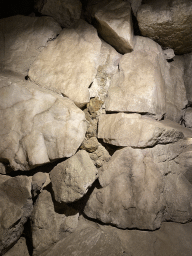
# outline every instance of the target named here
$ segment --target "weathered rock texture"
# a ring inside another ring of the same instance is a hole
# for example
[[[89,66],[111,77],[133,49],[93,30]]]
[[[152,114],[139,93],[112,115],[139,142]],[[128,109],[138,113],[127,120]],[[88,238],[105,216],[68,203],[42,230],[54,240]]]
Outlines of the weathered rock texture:
[[[78,219],[79,215],[77,211],[73,209],[66,205],[63,205],[59,210],[54,206],[50,192],[44,190],[39,196],[34,207],[33,212],[31,217],[32,235],[33,244],[34,250],[33,255],[41,255],[44,251],[67,235],[72,232],[76,229],[78,223]]]
[[[50,16],[54,18],[61,26],[65,27],[69,27],[71,26],[80,19],[81,12],[81,8],[82,6],[80,0],[58,0],[60,1],[54,0],[49,0],[45,1],[41,0],[35,0],[35,7],[41,14]]]
[[[98,1],[93,1],[88,5],[93,7],[91,11],[93,16],[95,20],[95,24],[97,28],[98,32],[103,39],[111,45],[119,52],[123,54],[132,51],[134,47],[134,37],[133,32],[131,12],[131,8],[130,4],[126,1],[116,1],[114,0],[110,1],[105,1],[99,4]]]
[[[75,28],[67,29],[63,29],[58,37],[42,51],[29,70],[29,78],[40,86],[64,95],[68,97],[80,106],[85,105],[89,100],[89,93],[88,88],[96,76],[101,46],[101,41],[98,36],[96,30],[90,25],[81,19]]]
[[[48,43],[48,41],[53,39],[61,32],[61,28],[52,18],[48,17],[30,17],[18,15],[0,20],[0,69],[6,69],[11,70],[15,72],[18,72],[26,76],[31,65],[35,59],[42,50]]]
[[[54,193],[55,198],[57,202],[61,203],[62,202],[67,203],[75,201],[81,198],[88,190],[88,189],[93,183],[97,177],[97,170],[89,156],[89,154],[85,150],[81,150],[69,159],[59,164],[51,171],[50,176]]]
[[[192,193],[192,185],[190,176],[192,164],[192,156],[191,151],[192,139],[188,139],[165,145],[158,145],[153,148],[143,149],[134,149],[129,147],[116,151],[108,163],[104,164],[99,173],[99,181],[102,188],[95,188],[87,203],[84,211],[87,216],[91,218],[98,219],[105,223],[109,223],[121,228],[129,228],[148,229],[153,230],[160,227],[162,221],[166,220],[184,223],[192,220],[192,205],[191,201]]]
[[[0,81],[0,120],[1,124],[0,131],[0,158],[4,160],[8,160],[11,166],[15,170],[26,170],[35,166],[43,164],[55,159],[72,156],[76,151],[84,139],[86,128],[84,113],[78,108],[74,104],[71,100],[62,97],[56,94],[41,89],[34,84],[21,79],[21,78],[5,74],[1,74]]]
[[[192,108],[187,108],[184,115],[184,125],[188,128],[192,129]]]
[[[98,138],[101,138],[107,143],[118,146],[123,146],[140,147],[140,148],[153,146],[159,143],[162,144],[173,143],[184,137],[183,133],[181,131],[171,127],[165,123],[162,123],[149,118],[142,118],[142,116],[138,114],[131,114],[119,113],[117,114],[111,114],[101,115],[99,119],[98,134]]]
[[[24,228],[24,224],[25,224],[32,211],[33,207],[31,196],[31,182],[29,178],[24,176],[19,176],[17,177],[11,178],[4,182],[0,186],[0,206],[1,204],[0,211],[0,254],[5,252],[9,247],[17,241],[23,232]]]
[[[26,239],[23,237],[21,237],[17,242],[8,252],[3,255],[6,256],[30,256],[28,250],[26,243]]]
[[[191,37],[192,27],[192,5],[191,1],[185,0],[180,1],[178,0],[170,0],[172,1],[160,0],[156,1],[150,0],[146,0],[140,7],[137,14],[137,18],[140,30],[143,36],[151,38],[157,42],[164,47],[172,48],[176,54],[181,54],[188,53],[192,51]]]
[[[184,80],[187,94],[187,98],[190,103],[192,103],[192,54],[187,54],[183,56],[184,62],[184,66],[185,70],[184,71]]]

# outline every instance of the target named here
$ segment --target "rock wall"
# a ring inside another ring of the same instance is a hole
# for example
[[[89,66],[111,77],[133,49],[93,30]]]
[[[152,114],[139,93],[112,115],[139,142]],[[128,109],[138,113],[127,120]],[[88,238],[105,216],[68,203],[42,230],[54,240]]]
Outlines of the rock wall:
[[[121,0],[77,0],[71,1],[35,0],[32,14],[27,16],[17,15],[0,19],[0,255],[66,256],[105,255],[153,256],[182,255],[189,256],[192,250],[192,94],[191,86],[192,26],[192,2],[185,0],[181,1]]]

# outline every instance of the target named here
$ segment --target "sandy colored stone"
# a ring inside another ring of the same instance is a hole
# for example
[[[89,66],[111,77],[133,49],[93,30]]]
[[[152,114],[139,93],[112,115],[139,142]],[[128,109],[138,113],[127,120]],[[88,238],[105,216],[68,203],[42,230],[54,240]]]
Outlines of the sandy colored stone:
[[[154,40],[164,47],[172,48],[176,54],[181,54],[188,53],[192,51],[191,39],[192,25],[192,5],[191,1],[185,0],[174,0],[168,1],[164,0],[156,1],[150,0],[146,0],[140,7],[137,13],[137,18],[139,27],[142,35],[150,38]]]
[[[45,1],[41,0],[35,0],[35,9],[37,9],[39,13],[53,17],[62,27],[69,27],[71,26],[80,19],[82,3],[78,0],[62,0],[56,1],[58,0],[49,0]]]
[[[0,254],[5,252],[9,247],[17,241],[23,232],[24,228],[24,225],[31,214],[33,207],[33,203],[31,197],[31,181],[28,177],[24,176],[18,176],[9,179],[0,185],[0,206],[1,204],[0,211]]]
[[[4,256],[30,256],[29,253],[26,242],[26,239],[23,237],[21,237],[17,242],[9,251],[4,254]]]
[[[75,155],[63,162],[58,164],[50,173],[50,178],[52,183],[52,187],[54,192],[55,200],[60,203],[62,202],[67,203],[73,202],[83,197],[83,195],[87,193],[88,189],[93,183],[97,177],[98,172],[91,159],[90,158],[88,153],[84,150],[80,150]]]
[[[187,94],[187,98],[190,103],[192,102],[192,71],[191,73],[192,69],[192,54],[191,53],[183,55],[184,66],[185,70],[184,71],[184,80]]]
[[[5,69],[20,73],[25,76],[26,76],[31,65],[39,54],[48,43],[49,41],[54,39],[61,32],[61,28],[58,23],[49,17],[31,17],[18,15],[16,16],[9,17],[0,20],[0,65],[1,69]]]
[[[108,1],[105,6],[102,6],[102,8],[98,8],[98,10],[94,13],[94,17],[96,22],[96,25],[98,32],[103,39],[112,46],[119,52],[123,54],[127,53],[133,50],[134,46],[134,39],[132,23],[131,11],[131,7],[129,3],[125,1],[116,1],[112,0],[114,1]]]
[[[96,137],[92,137],[89,139],[85,139],[82,144],[81,147],[81,149],[85,150],[90,153],[91,153],[97,150],[99,144],[97,139]]]
[[[35,204],[31,218],[32,230],[32,238],[34,250],[33,255],[41,255],[44,251],[57,242],[68,235],[75,230],[78,224],[78,219],[79,215],[77,211],[66,205],[63,205],[59,210],[54,204],[50,192],[44,190],[39,196]]]
[[[104,142],[114,145],[119,146],[123,146],[140,147],[140,148],[153,146],[159,143],[164,144],[175,142],[184,137],[183,133],[175,128],[169,126],[164,123],[148,118],[142,118],[142,116],[138,114],[131,114],[119,113],[117,114],[111,114],[101,115],[99,119],[98,134],[98,138],[103,139]]]
[[[192,127],[192,108],[187,108],[184,115],[184,125],[189,128],[191,129]]]
[[[36,166],[44,164],[56,159],[65,157],[69,157],[73,155],[81,144],[84,138],[86,130],[86,126],[84,113],[70,100],[62,97],[57,94],[45,90],[40,88],[33,83],[22,79],[22,78],[3,73],[0,78],[0,119],[1,123],[0,132],[0,156],[2,159],[6,159],[14,170],[27,170]]]
[[[78,106],[82,106],[89,102],[89,92],[88,88],[95,78],[97,71],[99,55],[100,55],[101,41],[98,36],[96,29],[81,19],[74,28],[63,29],[58,37],[42,51],[29,70],[29,78],[40,86],[51,90],[68,97],[75,102]]]
[[[0,174],[6,174],[6,169],[4,164],[2,163],[0,163]]]

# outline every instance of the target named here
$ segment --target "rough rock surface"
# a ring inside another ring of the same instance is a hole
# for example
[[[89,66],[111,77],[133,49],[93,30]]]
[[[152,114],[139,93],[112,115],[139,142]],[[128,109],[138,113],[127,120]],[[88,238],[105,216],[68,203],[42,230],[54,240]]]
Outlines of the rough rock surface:
[[[28,177],[24,176],[16,176],[18,177],[11,178],[4,182],[0,186],[0,203],[1,207],[0,208],[0,254],[4,252],[13,244],[18,240],[22,233],[24,229],[23,225],[25,224],[28,218],[31,214],[33,207],[31,196],[31,181]]]
[[[184,60],[184,68],[185,66],[184,75],[184,80],[187,94],[187,98],[190,103],[192,103],[192,71],[191,73],[192,69],[192,54],[186,54],[183,56]]]
[[[73,202],[83,197],[83,196],[88,190],[88,189],[93,183],[97,177],[98,172],[91,159],[90,158],[88,153],[84,150],[80,150],[75,155],[63,162],[59,164],[51,171],[50,176],[54,193],[55,199],[59,203],[63,202],[66,203]]]
[[[95,188],[86,205],[84,211],[87,216],[91,218],[98,219],[105,223],[110,223],[121,228],[133,228],[153,230],[160,227],[162,221],[166,220],[184,223],[192,220],[192,205],[191,201],[192,193],[192,177],[191,173],[192,161],[192,155],[191,151],[192,145],[192,139],[185,139],[177,142],[165,145],[158,145],[153,148],[143,149],[134,149],[129,147],[116,151],[108,163],[105,163],[99,172],[99,181],[102,188]]]
[[[8,160],[13,170],[26,170],[35,166],[43,164],[55,159],[72,156],[76,151],[82,142],[84,138],[86,130],[86,126],[84,113],[78,108],[75,105],[72,101],[68,99],[40,88],[34,84],[15,76],[5,74],[1,74],[0,79],[0,120],[1,124],[0,131],[0,159]]]
[[[89,100],[89,93],[88,88],[93,81],[96,75],[99,62],[98,62],[100,54],[101,45],[101,41],[98,36],[96,30],[90,25],[81,19],[76,26],[70,29],[63,29],[58,37],[42,51],[29,70],[29,78],[40,86],[64,95],[68,97],[80,106],[85,105]]]
[[[35,9],[37,9],[39,13],[53,17],[62,27],[69,27],[71,26],[80,19],[81,12],[81,8],[82,6],[80,0],[58,0],[60,1],[54,0],[49,0],[45,1],[41,0],[35,0]]]
[[[187,108],[184,115],[184,123],[186,127],[192,129],[192,108]]]
[[[130,2],[132,10],[135,16],[136,16],[138,10],[141,4],[142,0],[128,0],[128,2]]]
[[[22,74],[26,76],[31,65],[35,59],[45,46],[47,45],[48,41],[53,39],[61,32],[61,28],[58,23],[49,17],[30,17],[18,15],[13,17],[5,18],[0,20],[0,69],[6,69],[11,70]]]
[[[192,50],[191,40],[192,40],[191,34],[192,30],[192,5],[191,1],[185,0],[169,0],[171,1],[161,0],[156,1],[150,0],[145,0],[144,3],[146,4],[142,4],[139,9],[137,15],[138,24],[142,35],[150,38],[154,40],[164,47],[168,47],[173,49],[176,54],[182,54],[191,52]]]
[[[123,54],[132,51],[134,47],[134,39],[132,23],[131,11],[131,7],[129,3],[125,1],[117,1],[113,0],[107,2],[105,6],[104,4],[101,9],[99,6],[93,16],[95,19],[95,24],[100,35],[105,41],[111,45],[119,52]]]
[[[4,183],[6,181],[11,178],[11,176],[5,175],[1,175],[0,173],[0,184]]]
[[[32,232],[32,237],[34,250],[33,255],[41,255],[44,251],[67,235],[75,230],[78,224],[78,219],[79,215],[76,210],[73,209],[66,205],[63,205],[59,210],[54,204],[50,192],[44,190],[39,196],[35,204],[31,218]]]
[[[30,256],[28,250],[26,243],[26,239],[23,237],[21,237],[17,242],[8,252],[3,255],[6,256]]]
[[[82,256],[86,255],[105,256],[107,255],[116,256],[124,255],[129,256],[136,256],[140,255],[145,256],[163,256],[167,255],[176,256],[180,255],[184,256],[188,256],[191,254],[192,246],[192,232],[191,234],[192,227],[192,223],[183,224],[171,223],[163,223],[160,229],[153,232],[148,231],[126,230],[117,229],[113,227],[96,224],[81,218],[79,222],[79,226],[77,230],[67,238],[60,241],[50,249],[40,256],[58,256],[75,255]]]
[[[184,137],[183,133],[181,131],[171,127],[165,123],[160,122],[154,120],[150,118],[145,118],[138,114],[131,114],[120,113],[116,114],[109,114],[101,115],[99,119],[98,134],[98,138],[103,139],[104,142],[114,145],[119,146],[125,146],[140,147],[140,148],[153,146],[159,143],[164,144],[175,142]]]
[[[6,174],[6,169],[3,163],[0,163],[0,174]]]

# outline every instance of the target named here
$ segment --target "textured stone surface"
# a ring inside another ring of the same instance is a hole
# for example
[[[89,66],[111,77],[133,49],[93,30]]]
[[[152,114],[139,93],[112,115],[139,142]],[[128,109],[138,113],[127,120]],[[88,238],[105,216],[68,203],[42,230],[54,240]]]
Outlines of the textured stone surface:
[[[186,54],[183,56],[184,60],[184,68],[185,66],[184,75],[184,80],[187,94],[187,98],[190,103],[192,102],[192,54]]]
[[[98,32],[105,41],[111,45],[119,52],[123,54],[132,51],[134,47],[134,39],[132,23],[131,11],[131,7],[129,3],[124,1],[117,1],[111,0],[113,1],[108,1],[105,6],[102,6],[102,8],[98,8],[98,10],[94,13],[94,17],[96,22],[96,25]]]
[[[4,182],[0,186],[0,206],[1,204],[0,211],[0,254],[4,252],[13,244],[18,240],[22,233],[24,228],[23,226],[26,222],[28,218],[31,214],[33,206],[31,196],[31,181],[28,177],[24,176],[16,176],[18,177],[11,178]]]
[[[61,28],[52,18],[48,17],[30,17],[18,15],[0,20],[0,69],[6,69],[23,74],[23,75],[27,75],[29,69],[34,60],[46,45],[48,41],[53,39],[61,32]]]
[[[35,0],[35,7],[38,11],[39,13],[53,17],[62,27],[69,27],[73,25],[79,18],[80,20],[81,10],[81,2],[78,0],[58,0],[60,1],[54,0],[49,0],[45,1],[41,0]]]
[[[132,10],[135,16],[136,16],[138,10],[141,4],[142,0],[127,0],[130,2]]]
[[[5,175],[1,175],[0,173],[0,184],[1,184],[11,178],[11,176]]]
[[[15,170],[26,170],[35,166],[43,164],[55,159],[72,156],[76,151],[82,142],[84,138],[86,130],[86,126],[84,113],[78,108],[74,104],[71,100],[62,97],[58,95],[42,89],[38,87],[34,84],[21,79],[21,78],[5,74],[1,74],[0,81],[0,120],[1,124],[0,131],[0,158],[3,159],[8,160],[11,166]]]
[[[185,139],[172,144],[162,145],[158,145],[153,148],[143,149],[134,149],[129,147],[116,151],[107,164],[106,162],[99,171],[99,181],[102,188],[95,188],[86,205],[84,211],[87,216],[91,218],[98,219],[104,223],[111,224],[121,228],[133,228],[153,230],[160,227],[162,221],[166,220],[184,223],[192,220],[192,205],[191,201],[192,193],[192,176],[191,172],[192,162],[192,139]]]
[[[103,146],[99,143],[97,150],[92,153],[90,153],[90,157],[93,161],[96,167],[99,168],[106,162],[108,162],[110,158],[111,157],[109,153],[104,146]]]
[[[101,42],[94,27],[93,27],[81,19],[75,28],[67,29],[63,29],[57,39],[50,44],[42,51],[29,70],[29,77],[40,86],[64,95],[70,98],[77,104],[81,106],[89,102],[89,93],[88,88],[93,81],[96,75],[99,62],[98,62],[100,54]]]
[[[21,237],[17,242],[8,252],[3,255],[6,256],[30,256],[28,250],[26,243],[26,239],[23,237]]]
[[[184,122],[185,126],[191,129],[192,127],[192,108],[187,108],[184,115]]]
[[[191,1],[185,0],[170,0],[172,1],[160,0],[156,1],[150,0],[146,0],[143,5],[141,5],[137,14],[137,18],[139,27],[142,35],[153,39],[163,46],[171,48],[175,51],[176,54],[182,54],[191,52],[192,50],[191,40],[192,40],[191,34],[192,30],[192,5]]]
[[[75,230],[78,224],[78,219],[79,215],[76,210],[73,209],[66,205],[58,209],[54,205],[50,192],[44,190],[39,196],[34,207],[33,212],[31,217],[32,233],[33,246],[34,250],[33,255],[41,255],[44,251],[67,235]]]
[[[114,145],[119,146],[123,146],[142,147],[140,148],[146,147],[153,146],[159,143],[164,144],[174,142],[184,137],[183,133],[181,131],[171,127],[165,123],[159,122],[149,118],[142,118],[142,116],[138,114],[131,114],[119,113],[117,114],[111,114],[101,115],[99,119],[98,134],[98,138],[103,139],[104,142]]]
[[[93,183],[97,177],[98,172],[87,152],[83,150],[79,150],[74,156],[59,164],[51,171],[50,176],[54,193],[55,198],[57,202],[61,203],[62,202],[67,203],[75,201],[81,198],[88,190],[88,189]]]
[[[0,174],[6,174],[6,169],[3,163],[0,163]]]

